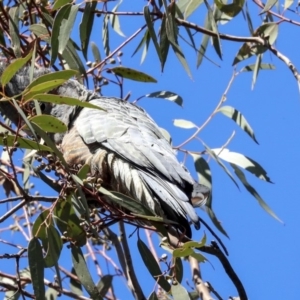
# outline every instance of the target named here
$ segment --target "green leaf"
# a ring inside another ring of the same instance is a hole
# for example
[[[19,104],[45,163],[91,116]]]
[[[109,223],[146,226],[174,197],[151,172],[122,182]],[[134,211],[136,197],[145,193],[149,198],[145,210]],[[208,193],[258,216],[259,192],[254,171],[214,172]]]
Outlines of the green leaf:
[[[247,42],[242,45],[234,59],[232,66],[233,65],[234,65],[253,56],[255,54],[255,50],[250,43]]]
[[[171,4],[168,8],[166,0],[163,0],[164,5],[167,13],[166,26],[166,31],[168,39],[175,54],[187,73],[190,78],[192,78],[192,76],[188,65],[182,50],[181,49],[178,43],[178,28],[175,19],[176,6]]]
[[[235,172],[235,173],[242,183],[246,189],[258,202],[263,209],[274,218],[280,222],[283,223],[277,216],[273,211],[261,197],[255,189],[248,183],[244,174],[235,164],[231,163],[231,165],[233,168]]]
[[[278,1],[279,0],[267,0],[267,1],[264,8],[260,13],[261,14],[262,14],[270,10]]]
[[[267,182],[272,183],[264,168],[259,164],[250,158],[242,154],[234,152],[232,152],[228,149],[224,149],[218,148],[220,149],[212,149],[215,153],[219,153],[218,157],[230,163],[232,163],[246,170],[254,175],[258,178]]]
[[[63,234],[75,244],[81,247],[86,244],[86,233],[80,224],[81,222],[74,210],[70,197],[67,198],[69,199],[60,201],[56,205],[54,210],[55,218],[57,226],[62,234]]]
[[[47,268],[53,267],[57,263],[60,256],[63,245],[63,243],[61,237],[56,228],[52,225],[46,227],[46,231],[47,241],[48,244],[46,249],[43,249],[47,252],[44,258],[44,263],[46,268]]]
[[[202,254],[195,252],[190,255],[190,256],[194,257],[199,263],[203,263],[207,261],[207,259]]]
[[[10,63],[3,72],[0,79],[2,86],[5,86],[20,69],[29,61],[32,56],[32,50],[26,57],[17,59]]]
[[[19,11],[20,6],[18,4],[17,6],[11,7],[10,7],[8,12],[9,14],[9,34],[11,41],[11,46],[13,50],[16,57],[21,57],[20,39],[19,32]]]
[[[286,10],[292,5],[294,1],[292,0],[285,0],[284,3],[284,10]]]
[[[66,125],[63,122],[56,118],[50,115],[40,115],[30,118],[30,120],[33,124],[34,123],[40,127],[45,131],[51,133],[59,133],[66,132],[68,129]]]
[[[116,33],[123,37],[125,37],[124,33],[122,32],[119,20],[119,16],[116,14],[112,14],[110,19],[111,21],[112,28],[114,29]],[[117,12],[120,5],[121,5],[122,1],[123,0],[120,0],[118,4],[112,9],[112,12]]]
[[[61,55],[65,49],[71,35],[72,29],[73,29],[79,7],[79,5],[71,5],[69,12],[64,15],[64,19],[62,21],[58,38],[59,40],[59,44],[58,51]],[[91,15],[89,19],[92,19]]]
[[[190,121],[181,119],[177,119],[173,120],[173,122],[174,126],[186,129],[198,128],[199,127]]]
[[[76,98],[64,97],[60,95],[44,94],[38,94],[34,96],[34,99],[39,101],[44,102],[56,104],[66,104],[70,106],[76,106],[94,109],[101,110],[103,111],[104,109],[98,106],[88,102],[84,102],[77,99]]]
[[[160,31],[160,44],[159,44],[161,56],[161,71],[163,72],[165,64],[166,61],[168,56],[170,43],[167,36],[166,25],[166,16],[164,16],[162,20]]]
[[[174,300],[190,300],[190,299],[189,295],[187,291],[180,283],[175,283],[177,284],[172,284],[171,291]]]
[[[79,296],[83,295],[82,288],[82,286],[80,282],[74,279],[72,278],[74,277],[70,277],[70,288],[73,293]],[[72,268],[71,273],[77,277],[77,276],[76,272],[74,268]]]
[[[94,57],[95,62],[100,62],[101,60],[101,55],[98,47],[96,43],[92,42],[90,43],[92,52]]]
[[[10,147],[13,147],[16,141],[18,144],[18,148],[29,149],[33,150],[46,151],[52,152],[52,150],[50,147],[43,145],[40,144],[32,140],[27,139],[25,138],[17,137],[13,135],[9,135],[5,136],[0,136],[0,145],[6,145]]]
[[[207,153],[214,159],[225,172],[230,178],[234,183],[239,190],[239,186],[233,176],[228,169],[220,160],[218,156],[202,141],[202,143],[206,149]]]
[[[73,70],[77,70],[79,73],[80,74],[85,76],[85,79],[87,79],[85,68],[84,64],[82,63],[81,59],[76,51],[76,46],[77,46],[70,38],[65,49],[63,53],[62,52],[62,56],[65,61],[64,67],[65,69],[68,68]]]
[[[194,252],[194,250],[190,248],[178,248],[173,251],[173,256],[176,257],[186,257],[190,255]]]
[[[204,0],[193,0],[189,2],[184,11],[184,16],[186,20],[191,14],[195,12],[198,7],[202,4]]]
[[[105,53],[107,57],[110,53],[109,36],[108,21],[109,23],[109,16],[107,13],[103,19],[102,35],[102,39],[105,52]]]
[[[212,37],[213,45],[216,52],[220,58],[221,59],[222,59],[222,55],[221,44],[218,29],[217,24],[215,20],[213,11],[212,10],[207,1],[208,0],[204,0],[206,6],[208,11],[208,22],[209,22],[213,32],[217,34],[217,36],[216,37]]]
[[[31,88],[28,92],[27,88],[23,97],[23,99],[26,101],[33,99],[35,95],[41,93],[50,91],[57,87],[58,87],[65,83],[65,80],[63,79],[58,79],[56,80],[48,81],[44,83],[37,85]]]
[[[55,2],[52,8],[53,11],[57,10],[63,6],[67,4],[69,4],[73,1],[69,0],[59,0],[55,1]]]
[[[94,283],[90,273],[88,269],[82,252],[80,248],[74,245],[71,246],[72,258],[73,266],[80,281],[92,299],[102,300],[103,299]]]
[[[197,60],[197,67],[198,69],[201,64],[204,56],[205,56],[205,52],[206,52],[210,36],[203,34],[201,43],[198,51]],[[204,28],[208,30],[212,30],[211,23],[209,20],[209,14],[206,15],[205,21]]]
[[[177,257],[175,259],[174,267],[175,266],[172,270],[171,274],[169,275],[175,275],[176,280],[180,283],[182,282],[183,277],[183,273],[184,269],[183,268],[183,264],[181,258]]]
[[[272,70],[276,69],[275,65],[271,64],[263,63],[261,63],[259,67],[259,70]],[[246,66],[241,69],[241,72],[247,72],[254,71],[256,64],[251,64]]]
[[[170,292],[171,288],[170,284],[168,282],[162,274],[162,272],[157,262],[152,253],[144,242],[140,239],[139,238],[137,244],[139,252],[144,263],[150,273],[153,277],[155,281],[157,281],[160,286],[167,292]]]
[[[72,4],[68,4],[60,8],[55,17],[52,29],[51,40],[50,45],[51,43],[51,57],[50,64],[52,65],[54,64],[56,59],[59,52],[59,43],[60,31],[64,20],[69,16]]]
[[[102,297],[106,297],[105,296],[110,288],[112,287],[113,276],[108,274],[109,275],[104,275],[98,283],[97,286],[98,290]]]
[[[149,8],[150,7],[146,6],[144,8],[144,15],[146,23],[148,27],[149,33],[153,42],[155,48],[160,61],[163,66],[163,64],[162,56],[161,51],[158,42],[157,38],[153,25],[150,14]]]
[[[175,93],[168,91],[156,91],[158,92],[149,93],[151,94],[146,94],[145,97],[152,98],[158,98],[165,99],[169,101],[173,102],[179,105],[179,106],[183,106],[183,101],[182,97]]]
[[[90,172],[90,165],[86,164],[84,165],[80,168],[80,169],[77,174],[78,177],[82,180],[86,178],[88,173]]]
[[[59,294],[56,290],[52,288],[48,288],[46,291],[46,292],[45,296],[46,300],[56,300],[58,298]]]
[[[252,80],[252,84],[251,88],[254,89],[254,86],[256,82],[259,72],[262,59],[262,54],[258,54],[256,60],[255,66],[253,72]]]
[[[44,266],[42,248],[37,238],[33,237],[30,241],[28,247],[28,259],[30,271],[32,282],[34,293],[35,296],[37,300],[45,300],[45,296],[44,275]]]
[[[29,30],[42,40],[45,41],[50,44],[50,36],[48,31],[45,25],[43,24],[33,24],[29,26]]]
[[[83,13],[81,22],[79,26],[79,31],[81,44],[82,52],[84,56],[84,57],[87,61],[87,54],[90,37],[92,30],[94,22],[94,16],[95,16],[94,12],[97,5],[97,1],[93,1],[89,2],[85,2],[84,12]]]
[[[230,106],[222,106],[221,108],[216,111],[219,112],[223,114],[231,119],[244,131],[254,140],[254,142],[258,144],[258,141],[257,141],[253,130],[249,123],[248,123],[246,119],[239,111],[234,108]]]
[[[227,237],[229,238],[229,237],[227,233],[223,227],[222,224],[217,217],[215,213],[212,209],[211,201],[210,201],[207,203],[206,210],[209,216],[213,223],[219,231]]]
[[[194,161],[194,165],[198,176],[198,182],[209,188],[211,191],[212,185],[212,180],[211,171],[209,165],[205,159],[201,156],[197,154],[190,153]]]
[[[110,69],[113,73],[122,77],[125,78],[136,81],[143,82],[150,82],[155,83],[157,82],[156,79],[155,79],[149,75],[144,73],[130,68],[120,67],[115,67]]]
[[[258,36],[264,38],[264,39],[268,39],[268,43],[272,46],[275,42],[277,38],[278,34],[278,27],[279,29],[278,23],[274,22],[269,22],[271,23],[266,23],[262,25],[255,31],[254,36]]]
[[[63,82],[67,81],[69,79],[74,76],[78,74],[78,72],[74,70],[64,70],[62,71],[52,72],[41,76],[36,79],[26,88],[25,92],[30,92],[32,89],[33,88],[41,85],[50,81],[53,82],[57,80],[63,80]]]
[[[159,300],[159,299],[154,291],[153,291],[149,297],[148,300]]]
[[[245,2],[245,0],[233,0],[233,3],[229,4],[224,4],[219,0],[214,0],[215,3],[219,10],[224,13],[231,17],[235,17],[238,13],[239,14],[243,7]]]

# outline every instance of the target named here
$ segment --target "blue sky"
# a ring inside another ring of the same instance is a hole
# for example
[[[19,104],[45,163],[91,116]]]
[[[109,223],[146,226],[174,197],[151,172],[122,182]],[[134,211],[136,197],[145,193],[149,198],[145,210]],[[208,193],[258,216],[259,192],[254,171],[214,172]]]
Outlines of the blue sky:
[[[299,126],[300,98],[298,86],[290,70],[273,55],[267,52],[262,60],[276,65],[276,70],[260,72],[255,88],[251,90],[252,73],[243,73],[236,78],[229,92],[225,105],[230,105],[242,112],[254,130],[259,145],[255,144],[246,134],[229,119],[219,113],[200,134],[200,138],[212,148],[219,148],[225,143],[234,130],[236,133],[228,148],[232,151],[244,154],[258,162],[267,170],[269,176],[274,184],[266,183],[247,173],[247,178],[283,222],[278,222],[264,211],[257,202],[241,185],[239,191],[219,166],[210,159],[210,164],[213,180],[213,208],[231,239],[227,239],[219,233],[229,252],[229,260],[246,288],[249,299],[298,299],[300,291],[299,280],[300,276],[299,235],[300,231],[299,204],[300,186],[298,182],[300,134]],[[157,79],[157,84],[136,83],[125,80],[123,93],[131,92],[131,101],[142,95],[161,90],[168,90],[179,94],[185,100],[182,108],[168,101],[145,98],[139,102],[160,126],[168,130],[172,136],[174,145],[178,145],[193,133],[194,131],[173,127],[172,119],[188,119],[199,126],[207,119],[219,101],[233,73],[232,62],[241,44],[227,41],[222,41],[223,61],[219,60],[211,46],[206,54],[221,66],[216,66],[205,59],[199,69],[195,69],[196,61],[195,53],[182,44],[193,75],[192,81],[187,75],[173,54],[170,55],[163,74],[161,74],[158,60],[152,45],[144,63],[140,65],[141,51],[132,58],[130,57],[142,36],[140,36],[123,50],[122,64],[147,73]],[[210,282],[224,299],[236,295],[235,289],[217,260],[207,255],[209,263],[201,264],[203,279]],[[282,23],[280,27],[276,48],[290,58],[295,66],[300,68],[300,58],[295,46],[298,27]],[[132,255],[137,271],[146,295],[150,294],[154,286],[154,282],[140,260],[136,245],[136,236],[130,239]],[[248,36],[249,32],[243,18],[241,14],[233,22],[219,28],[220,32]],[[123,32],[128,37],[144,22],[143,17],[121,17],[120,21]],[[141,11],[146,2],[142,1],[136,2],[124,1],[118,11]],[[119,282],[114,288],[119,299],[130,299],[130,294],[120,278],[116,278]],[[3,270],[14,272],[14,262],[1,260]],[[253,19],[255,28],[261,24],[257,8],[253,7],[249,10],[255,15]],[[113,86],[103,90],[104,95],[119,95],[119,89]],[[202,151],[203,147],[199,142],[195,141],[185,147],[191,150]],[[123,39],[111,33],[111,49],[115,48]],[[203,25],[203,6],[201,13],[192,17],[191,21]],[[204,232],[209,235],[203,228],[192,233],[195,240],[200,240]],[[102,47],[101,36],[98,31],[90,39]],[[114,270],[103,262],[101,266],[104,274],[110,272],[114,275]],[[192,284],[189,268],[187,264],[183,282],[187,280]],[[192,174],[196,178],[192,160],[188,158],[187,165]],[[200,209],[198,214],[212,226],[208,216]],[[64,266],[70,268],[65,251],[62,259]],[[239,65],[237,69],[254,62],[253,58]],[[107,253],[115,258],[114,249]],[[42,190],[48,195],[53,194],[50,190]],[[0,238],[9,237],[5,234],[0,234]],[[131,233],[134,228],[128,228],[127,233]],[[158,249],[158,256],[165,252]],[[158,239],[154,238],[154,244],[158,245]],[[89,260],[90,269],[95,266]],[[200,43],[200,34],[196,41]],[[49,280],[54,276],[49,273]],[[16,236],[11,238],[16,241]]]

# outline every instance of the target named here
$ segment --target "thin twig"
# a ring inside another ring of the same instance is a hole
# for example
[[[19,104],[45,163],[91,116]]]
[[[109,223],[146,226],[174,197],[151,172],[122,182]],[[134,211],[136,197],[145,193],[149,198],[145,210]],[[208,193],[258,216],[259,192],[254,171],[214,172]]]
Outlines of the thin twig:
[[[136,276],[134,266],[133,268],[132,260],[129,247],[128,244],[126,234],[124,223],[121,220],[119,223],[119,228],[121,239],[121,243],[123,248],[125,261],[126,265],[126,270],[128,277],[128,284],[131,288],[131,290],[136,300],[142,300],[146,299],[145,295],[144,295],[138,280]]]

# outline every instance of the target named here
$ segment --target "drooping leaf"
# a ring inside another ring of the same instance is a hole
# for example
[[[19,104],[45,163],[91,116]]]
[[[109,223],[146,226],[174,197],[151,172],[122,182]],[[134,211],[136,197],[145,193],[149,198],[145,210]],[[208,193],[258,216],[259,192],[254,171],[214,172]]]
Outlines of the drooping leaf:
[[[104,275],[98,283],[97,286],[99,292],[102,297],[106,297],[105,296],[112,285],[113,277],[112,275],[106,274],[108,275]]]
[[[73,266],[79,279],[81,283],[92,299],[102,300],[103,299],[94,283],[90,273],[87,267],[81,248],[77,247],[74,245],[71,246],[72,258]]]
[[[83,295],[82,286],[80,282],[76,280],[72,277],[70,277],[70,288],[73,293],[79,296]],[[71,273],[77,277],[77,276],[76,272],[74,268],[72,268]]]
[[[239,111],[234,108],[230,106],[222,106],[219,110],[218,108],[218,112],[220,112],[231,119],[244,131],[258,144],[258,141],[257,141],[253,130],[249,123],[248,123],[246,119]]]
[[[189,1],[189,2],[184,11],[184,16],[186,20],[191,14],[195,12],[198,7],[205,1],[203,0],[192,0],[194,1]]]
[[[160,31],[160,44],[159,44],[161,56],[161,71],[163,72],[166,61],[168,56],[170,43],[167,36],[166,21],[166,16],[164,16],[162,20]]]
[[[59,52],[59,39],[61,27],[63,23],[63,21],[67,18],[68,18],[71,8],[72,4],[68,4],[61,7],[57,13],[54,19],[53,28],[52,26],[51,43],[51,57],[50,64],[52,65],[55,63],[57,56]]]
[[[52,225],[51,225],[47,227],[46,228],[46,233],[48,244],[48,245],[47,249],[43,249],[47,252],[44,258],[44,264],[47,269],[56,265],[60,256],[63,245],[63,243],[61,237],[56,228]]]
[[[33,237],[30,241],[28,247],[28,258],[29,266],[31,277],[33,288],[36,299],[41,300],[45,300],[45,295],[44,274],[44,268],[43,257],[42,248],[37,238]]]
[[[174,269],[173,267],[171,274],[169,275],[175,275],[176,280],[180,283],[182,282],[183,276],[183,264],[181,258],[177,257],[175,258]]]
[[[71,5],[71,7],[69,13],[64,16],[65,17],[62,21],[58,38],[59,40],[59,44],[58,51],[61,55],[65,49],[71,35],[71,33],[73,29],[77,14],[80,5]],[[92,19],[92,16],[90,16],[90,19]]]
[[[107,57],[110,53],[109,32],[108,24],[109,20],[109,16],[108,14],[103,18],[102,35],[102,40],[104,48],[105,54]]]
[[[159,98],[168,100],[173,102],[179,105],[179,106],[183,106],[183,101],[182,97],[175,93],[168,91],[156,91],[158,92],[149,93],[151,94],[146,94],[145,97],[152,98]]]
[[[191,153],[192,158],[193,156],[194,164],[198,177],[198,182],[211,189],[212,187],[212,180],[211,171],[209,165],[205,159],[201,156],[200,155]]]
[[[270,10],[278,1],[279,0],[267,0],[267,1],[264,8],[260,13],[261,14],[262,14]]]
[[[203,60],[204,55],[205,57],[205,52],[206,52],[210,36],[203,34],[201,43],[198,51],[197,60],[197,67],[198,69]],[[204,29],[210,30],[212,29],[208,14],[207,15],[205,19]]]
[[[8,14],[9,12],[9,33],[11,41],[11,46],[13,50],[15,55],[17,58],[21,57],[20,39],[19,34],[19,15],[20,7],[18,4],[17,6],[11,7],[10,8]]]
[[[87,54],[90,37],[92,30],[94,22],[94,16],[95,16],[94,12],[97,5],[97,1],[92,1],[90,2],[86,2],[85,5],[84,10],[79,28],[79,32],[81,44],[82,52],[84,56],[84,57],[87,61]]]
[[[254,89],[254,86],[258,77],[259,72],[262,59],[262,54],[258,54],[256,58],[256,61],[255,66],[253,71],[252,80],[252,84],[251,88]]]
[[[169,284],[162,272],[157,262],[152,253],[144,242],[140,239],[139,238],[137,244],[139,252],[144,263],[150,273],[153,277],[155,281],[157,281],[160,286],[167,292],[170,292],[171,288],[170,284]]]
[[[90,43],[92,52],[94,57],[95,62],[100,62],[101,60],[101,56],[100,51],[96,43],[92,42]]]
[[[87,81],[87,77],[84,64],[82,62],[77,52],[77,46],[72,39],[69,39],[66,47],[62,54],[63,59],[65,60],[65,64],[64,65],[65,69],[70,69],[78,71],[78,72],[80,75],[84,75],[84,76]]]
[[[218,164],[225,172],[234,183],[239,190],[239,186],[231,173],[228,169],[222,162],[216,154],[202,141],[202,143],[204,146],[207,152]]]
[[[258,193],[248,182],[244,174],[235,164],[231,163],[231,165],[233,168],[235,172],[235,173],[242,183],[246,189],[258,202],[263,209],[274,218],[280,222],[283,223],[268,205],[261,197]]]
[[[272,182],[267,174],[267,173],[262,166],[252,159],[242,154],[234,152],[229,151],[229,149],[224,149],[218,148],[220,149],[212,149],[216,154],[219,153],[218,156],[222,159],[230,163],[232,163],[246,170],[254,175],[258,178],[267,182],[272,183]]]
[[[116,33],[123,37],[125,37],[124,33],[122,32],[120,24],[119,17],[117,14],[112,14],[111,19],[110,17],[112,27]],[[112,12],[117,12],[120,5],[121,5],[122,1],[123,0],[120,0],[118,4],[112,9]]]
[[[213,11],[207,1],[208,0],[204,0],[204,2],[207,8],[208,12],[208,21],[210,24],[212,31],[217,35],[216,37],[212,37],[213,45],[216,52],[220,58],[221,60],[222,58],[221,42],[220,40],[217,23],[216,23]]]
[[[76,214],[72,205],[70,196],[67,200],[59,201],[55,207],[54,211],[56,223],[61,233],[65,235],[69,239],[78,246],[83,247],[86,243],[86,233],[80,224],[82,223],[79,218]]]
[[[149,8],[147,5],[144,8],[144,15],[146,23],[148,27],[149,33],[153,42],[155,48],[159,59],[162,64],[162,57],[160,49],[157,38],[156,33],[155,33],[151,18]]]
[[[117,75],[121,76],[121,77],[136,81],[143,82],[151,82],[155,83],[158,82],[154,78],[147,74],[130,68],[120,67],[115,67],[110,69],[110,71],[111,71]]]

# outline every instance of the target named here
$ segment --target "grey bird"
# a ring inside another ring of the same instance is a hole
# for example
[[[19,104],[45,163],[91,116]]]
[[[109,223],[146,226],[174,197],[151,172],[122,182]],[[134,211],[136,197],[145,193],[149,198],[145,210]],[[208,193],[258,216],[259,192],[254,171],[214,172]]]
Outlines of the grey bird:
[[[50,93],[52,93],[89,102],[104,109],[102,110],[47,103],[41,104],[42,113],[52,115],[64,122],[69,130],[63,134],[54,134],[53,139],[60,148],[67,163],[71,166],[81,164],[90,164],[92,173],[99,174],[105,188],[128,195],[137,201],[141,202],[157,215],[178,223],[177,228],[191,238],[190,220],[198,230],[200,226],[199,218],[193,206],[203,206],[210,192],[206,186],[196,183],[186,168],[179,163],[172,148],[153,119],[140,107],[117,98],[103,96],[88,90],[76,80],[69,80],[64,84]],[[29,67],[23,67],[4,88],[5,95],[11,97],[20,94],[29,84]],[[0,102],[0,111],[18,125],[19,117],[10,102]],[[44,68],[37,68],[34,73],[34,79],[51,71]],[[0,76],[6,66],[6,62],[2,60],[0,64]]]

